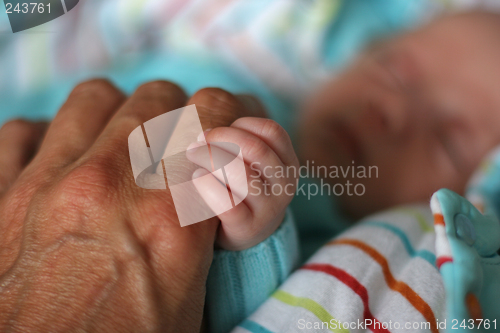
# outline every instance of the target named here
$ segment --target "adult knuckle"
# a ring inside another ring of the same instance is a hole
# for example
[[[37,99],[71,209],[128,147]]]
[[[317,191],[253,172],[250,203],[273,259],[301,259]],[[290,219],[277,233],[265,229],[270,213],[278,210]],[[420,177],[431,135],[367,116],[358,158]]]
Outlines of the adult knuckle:
[[[129,159],[119,153],[112,151],[104,151],[103,152],[94,154],[83,163],[80,167],[83,170],[80,172],[85,172],[100,185],[113,190],[122,185],[121,180],[125,175],[126,168],[122,167],[128,162]]]
[[[31,127],[32,123],[26,120],[22,119],[14,119],[7,122],[1,127],[0,131],[5,132],[13,133],[18,132],[29,130]]]
[[[173,223],[177,225],[177,217],[175,208],[171,196],[165,191],[153,191],[145,195],[135,201],[134,212],[135,216],[144,223],[149,232],[146,233],[145,238],[155,235],[149,234],[155,232],[156,228],[160,227],[169,226]]]
[[[36,191],[40,185],[40,178],[32,181],[25,181],[17,183],[15,187],[11,188],[9,192],[6,196],[6,199],[8,203],[4,212],[5,213],[12,211],[16,211],[25,206],[31,199],[33,195]]]
[[[199,98],[204,106],[213,108],[230,109],[237,107],[239,107],[239,102],[237,98],[232,94],[222,89],[218,88],[203,88],[195,93],[194,97]]]
[[[220,88],[205,88],[198,91],[191,98],[197,102],[195,103],[199,110],[201,119],[202,118],[218,117],[216,118],[222,123],[217,125],[229,125],[236,118],[240,116],[243,108],[239,100],[232,94]]]
[[[57,205],[64,207],[68,205],[72,207],[84,208],[107,205],[113,192],[113,190],[116,186],[113,181],[113,177],[110,171],[103,165],[93,162],[84,164],[75,168],[62,178],[56,186],[55,193],[53,198]]]
[[[93,79],[91,80],[85,81],[76,85],[72,92],[71,92],[70,96],[77,96],[81,95],[88,96],[96,96],[117,97],[121,97],[122,93],[109,81],[105,79]]]
[[[153,81],[145,83],[139,86],[136,91],[138,93],[148,95],[164,95],[179,94],[184,95],[184,91],[180,87],[174,83],[168,81],[159,80]]]

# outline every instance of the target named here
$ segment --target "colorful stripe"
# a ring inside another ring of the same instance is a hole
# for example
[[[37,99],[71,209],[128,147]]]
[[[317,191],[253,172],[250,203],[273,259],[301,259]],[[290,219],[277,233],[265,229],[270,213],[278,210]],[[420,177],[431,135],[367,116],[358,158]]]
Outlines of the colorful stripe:
[[[332,276],[336,278],[342,282],[354,291],[361,299],[363,303],[364,309],[363,314],[364,320],[369,319],[371,320],[371,324],[368,326],[373,332],[378,333],[389,333],[389,330],[383,328],[382,323],[375,318],[371,312],[369,308],[369,298],[367,289],[355,278],[343,270],[333,266],[326,264],[307,264],[301,268],[304,269],[322,272]]]
[[[416,251],[409,240],[404,231],[390,224],[376,221],[371,221],[363,223],[366,225],[374,226],[383,228],[391,232],[400,238],[400,239],[409,255],[413,257],[420,257],[430,263],[434,267],[436,267],[436,256],[432,252],[425,250],[420,250]]]
[[[453,262],[452,254],[451,249],[446,232],[446,226],[445,219],[443,215],[441,204],[438,198],[437,192],[432,195],[430,204],[434,219],[434,226],[436,238],[435,243],[436,255],[437,257],[436,264],[439,270],[443,264]]]
[[[466,296],[465,303],[470,315],[472,319],[476,321],[481,320],[484,318],[482,314],[481,304],[480,303],[478,299],[474,294],[470,293],[469,292]]]
[[[419,311],[422,315],[431,325],[431,331],[434,333],[439,333],[437,326],[435,317],[433,312],[429,305],[412,289],[405,283],[395,279],[390,270],[388,262],[386,258],[376,250],[363,242],[353,239],[337,239],[326,244],[329,245],[346,245],[353,246],[361,250],[367,254],[380,265],[386,282],[390,289],[400,293],[404,297],[405,297],[412,306]]]
[[[296,307],[301,307],[309,311],[315,315],[321,322],[338,322],[326,309],[319,304],[313,300],[308,298],[302,297],[297,297],[282,290],[278,290],[271,296],[274,298],[286,304]],[[329,327],[330,330],[337,333],[349,333],[349,329],[339,328],[335,328]]]
[[[424,215],[417,210],[416,209],[408,208],[399,208],[394,210],[395,211],[406,213],[410,215],[416,219],[422,231],[426,233],[433,233],[434,229],[429,224],[427,220]]]
[[[445,226],[444,217],[442,214],[434,214],[434,225],[440,225]]]
[[[246,319],[243,322],[238,325],[238,326],[247,330],[253,333],[274,333],[261,325],[253,321]]]
[[[453,262],[453,258],[451,257],[445,256],[441,256],[437,258],[436,263],[437,268],[440,269],[441,266],[446,263],[451,263]]]

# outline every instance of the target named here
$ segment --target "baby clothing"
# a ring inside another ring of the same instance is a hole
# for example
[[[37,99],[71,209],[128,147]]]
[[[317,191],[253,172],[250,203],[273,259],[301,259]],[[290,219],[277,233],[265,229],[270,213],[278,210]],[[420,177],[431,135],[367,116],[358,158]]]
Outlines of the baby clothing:
[[[377,332],[497,332],[500,328],[500,221],[496,212],[500,202],[494,200],[490,185],[499,178],[500,151],[490,156],[475,176],[467,192],[470,201],[449,190],[443,189],[434,194],[430,204],[425,204],[399,207],[367,217],[328,242],[286,280],[252,315],[240,322],[233,332],[352,332],[372,331]],[[252,267],[246,267],[246,274],[252,275]],[[254,287],[265,283],[253,280]],[[213,325],[214,332],[224,331]],[[500,193],[500,186],[493,192]]]
[[[210,332],[228,332],[242,320],[257,309],[297,267],[299,260],[299,244],[296,229],[290,209],[288,210],[285,219],[277,231],[270,237],[263,242],[245,251],[225,251],[221,250],[215,251],[207,283],[206,313]]]
[[[443,322],[445,318],[445,289],[437,267],[434,246],[435,240],[432,215],[426,204],[402,207],[374,215],[357,223],[337,237],[328,242],[294,273],[250,317],[241,322],[233,332],[357,332],[371,331],[376,332],[439,332],[438,323]]]
[[[446,304],[449,321],[455,319],[455,326],[453,331],[466,331],[472,328],[477,328],[477,324],[483,322],[478,331],[499,331],[497,324],[500,319],[500,225],[498,219],[500,211],[500,149],[497,148],[484,160],[476,174],[472,177],[467,194],[467,200],[450,191],[441,190],[436,193],[431,200],[431,207],[435,216],[436,239],[436,247],[440,269],[446,289]]]
[[[431,204],[435,222],[437,263],[443,278],[446,294],[446,308],[449,331],[460,332],[471,331],[475,329],[479,332],[496,331],[500,329],[497,325],[500,321],[500,256],[498,252],[500,248],[500,224],[496,215],[483,214],[470,202],[451,191],[443,189],[434,194]],[[479,209],[484,207],[481,201]]]

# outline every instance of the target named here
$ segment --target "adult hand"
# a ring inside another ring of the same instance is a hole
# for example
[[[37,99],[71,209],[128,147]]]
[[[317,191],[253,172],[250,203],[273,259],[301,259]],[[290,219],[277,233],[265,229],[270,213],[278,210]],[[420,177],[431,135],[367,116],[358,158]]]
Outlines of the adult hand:
[[[145,190],[135,185],[129,160],[127,139],[132,130],[151,118],[186,105],[196,104],[204,129],[228,125],[241,116],[255,115],[259,108],[247,98],[239,98],[219,89],[203,89],[188,99],[179,86],[166,82],[150,82],[139,87],[131,97],[127,98],[107,81],[95,80],[78,85],[45,131],[46,124],[14,120],[0,128],[0,332],[51,332],[86,331],[109,332],[147,332],[151,331],[182,332],[199,331],[202,319],[206,279],[212,258],[214,239],[219,222],[217,218],[180,228],[169,190]]]

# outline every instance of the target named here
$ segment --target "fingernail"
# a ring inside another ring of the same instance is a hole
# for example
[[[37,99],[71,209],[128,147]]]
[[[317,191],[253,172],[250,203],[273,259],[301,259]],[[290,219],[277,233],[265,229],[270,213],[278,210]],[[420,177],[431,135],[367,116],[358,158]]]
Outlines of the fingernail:
[[[201,147],[203,144],[200,142],[195,142],[191,143],[187,148],[187,152],[188,151],[195,148]]]
[[[197,140],[200,142],[205,142],[206,134],[212,129],[210,128],[206,130],[198,135]]]
[[[195,179],[203,176],[209,173],[208,171],[202,168],[200,168],[198,169],[193,172],[192,179]]]

